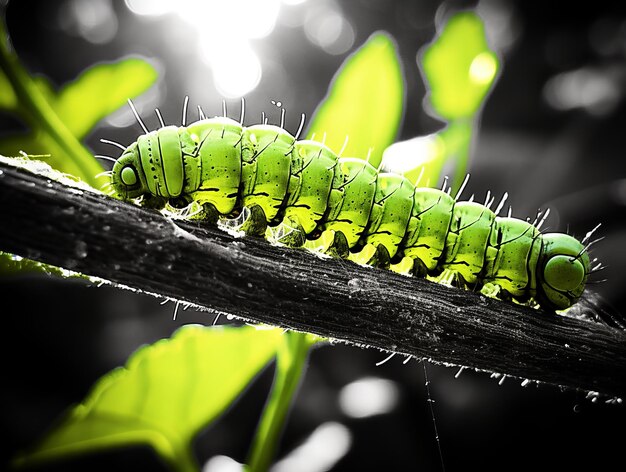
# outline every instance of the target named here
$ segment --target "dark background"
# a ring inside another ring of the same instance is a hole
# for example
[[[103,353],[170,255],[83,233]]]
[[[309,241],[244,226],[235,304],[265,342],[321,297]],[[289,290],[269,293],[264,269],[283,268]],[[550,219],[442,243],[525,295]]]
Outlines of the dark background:
[[[623,143],[626,126],[626,14],[619,5],[599,2],[549,9],[538,2],[502,1],[481,2],[478,9],[487,23],[491,44],[503,60],[503,71],[485,106],[471,164],[470,193],[508,192],[515,216],[526,217],[549,205],[552,211],[547,227],[581,236],[601,221],[600,236],[607,236],[592,252],[608,267],[597,280],[608,279],[591,287],[619,312],[626,312],[622,278],[626,261],[625,239],[626,165]],[[41,436],[71,404],[81,401],[95,380],[124,361],[140,345],[168,336],[183,323],[213,323],[213,316],[191,310],[178,312],[177,321],[172,321],[173,306],[145,295],[41,276],[23,276],[0,280],[4,339],[2,351],[4,373],[0,397],[2,403],[3,461]],[[485,470],[518,469],[623,470],[625,406],[586,399],[585,394],[549,386],[521,387],[519,380],[507,379],[501,384],[487,374],[465,371],[456,379],[457,369],[426,364],[445,468],[450,471],[478,468]],[[301,111],[310,116],[325,94],[330,80],[346,56],[377,30],[386,30],[396,39],[407,80],[406,113],[399,140],[432,133],[444,125],[425,111],[422,101],[426,89],[415,62],[417,51],[434,38],[437,22],[455,8],[475,6],[470,2],[402,1],[309,1],[297,6],[282,5],[275,28],[268,37],[250,41],[264,68],[261,82],[246,97],[248,124],[265,109],[274,120],[278,115],[270,100],[281,100],[287,110],[287,129],[296,130]],[[149,57],[160,70],[159,84],[136,102],[152,128],[158,122],[150,110],[158,105],[168,122],[178,121],[185,94],[209,114],[220,114],[222,98],[207,67],[195,51],[196,32],[176,14],[148,17],[136,15],[122,2],[85,0],[60,2],[21,0],[9,2],[5,15],[15,48],[30,71],[47,75],[59,87],[97,61],[112,61],[128,54]],[[423,364],[396,357],[377,367],[386,354],[345,346],[316,348],[289,420],[278,456],[284,457],[322,423],[337,422],[349,427],[352,446],[332,470],[441,470],[441,466],[424,381]],[[273,375],[268,368],[235,407],[197,439],[195,448],[201,464],[219,454],[243,461]],[[370,375],[390,380],[400,396],[392,412],[361,419],[350,418],[338,405],[338,393],[347,383]],[[330,54],[308,39],[306,24],[329,10],[339,12],[355,33],[352,46],[339,54]],[[51,470],[157,469],[161,466],[148,450],[139,448],[57,464]],[[130,144],[140,131],[124,110],[94,131],[87,144],[96,154],[110,151],[97,140],[104,137]],[[224,48],[241,33],[234,21],[219,40]],[[85,20],[106,17],[104,30],[85,29]],[[14,132],[21,124],[1,116],[2,133]],[[233,115],[239,115],[238,100],[228,100]],[[219,19],[206,18],[206,28],[212,28]]]

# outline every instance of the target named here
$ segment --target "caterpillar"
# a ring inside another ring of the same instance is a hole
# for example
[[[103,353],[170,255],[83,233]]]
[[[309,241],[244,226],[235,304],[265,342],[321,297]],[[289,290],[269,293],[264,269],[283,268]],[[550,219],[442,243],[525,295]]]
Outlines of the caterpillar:
[[[161,127],[149,133],[130,100],[132,110],[146,133],[127,147],[105,140],[123,149],[110,172],[112,190],[118,197],[127,200],[142,198],[144,206],[162,207],[167,203],[180,206],[194,202],[202,208],[202,218],[213,223],[219,218],[232,217],[244,211],[248,214],[241,228],[248,234],[265,235],[269,229],[289,246],[302,246],[360,263],[391,269],[404,274],[433,278],[437,281],[480,290],[487,295],[541,307],[548,310],[563,310],[573,305],[582,294],[591,271],[588,241],[595,228],[581,241],[565,233],[541,233],[540,228],[548,213],[538,215],[533,222],[512,217],[510,210],[507,216],[498,216],[506,198],[506,194],[494,212],[490,208],[495,200],[488,195],[485,204],[459,200],[462,187],[453,198],[449,190],[416,186],[402,175],[380,171],[361,158],[340,157],[322,142],[298,139],[304,120],[295,136],[280,126],[268,124],[266,119],[254,126],[243,126],[243,103],[240,123],[225,116],[206,118],[199,107],[200,120],[185,126],[187,100],[183,112],[183,126],[165,126],[157,108]]]

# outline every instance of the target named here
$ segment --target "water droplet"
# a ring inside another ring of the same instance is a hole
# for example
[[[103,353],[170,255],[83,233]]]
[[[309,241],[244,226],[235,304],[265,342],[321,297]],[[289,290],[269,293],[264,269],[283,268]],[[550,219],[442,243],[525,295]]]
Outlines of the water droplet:
[[[114,264],[113,267],[115,271],[120,270],[121,266],[118,264]]]
[[[225,317],[229,320],[233,320],[235,318],[234,315],[229,314]]]
[[[102,227],[103,231],[110,231],[110,229],[111,229],[109,225],[106,225]]]

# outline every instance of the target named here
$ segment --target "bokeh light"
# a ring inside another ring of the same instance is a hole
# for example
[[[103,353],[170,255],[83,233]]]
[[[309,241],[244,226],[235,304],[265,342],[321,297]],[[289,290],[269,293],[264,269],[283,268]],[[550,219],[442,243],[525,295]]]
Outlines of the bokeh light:
[[[366,377],[353,382],[347,385],[340,391],[339,398],[339,403],[342,410],[346,415],[356,418],[364,418],[370,416],[388,413],[392,411],[397,405],[399,397],[398,389],[395,383],[386,379],[371,377]]]
[[[303,443],[292,451],[285,457],[277,462],[270,468],[270,472],[291,472],[295,471],[304,472],[323,472],[331,469],[335,463],[345,455],[350,448],[352,441],[352,436],[348,428],[342,424],[335,422],[328,422],[322,424],[315,429]]]
[[[478,54],[471,63],[469,71],[470,77],[474,82],[481,84],[486,84],[492,81],[497,71],[497,62],[493,55],[488,52],[483,52],[485,53]]]
[[[58,22],[61,29],[71,34],[77,35],[94,44],[103,44],[111,41],[114,37],[118,30],[118,20],[112,5],[111,0],[68,0],[58,9]]]

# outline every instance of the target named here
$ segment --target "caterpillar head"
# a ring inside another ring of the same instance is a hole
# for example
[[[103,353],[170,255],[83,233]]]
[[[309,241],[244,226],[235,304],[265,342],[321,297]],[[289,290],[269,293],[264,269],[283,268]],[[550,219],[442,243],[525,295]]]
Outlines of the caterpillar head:
[[[542,236],[543,246],[539,262],[538,281],[538,294],[543,303],[558,310],[563,310],[573,305],[582,294],[590,271],[590,260],[584,245],[576,239],[568,235],[559,233],[549,233]]]
[[[117,160],[113,167],[112,171],[111,180],[113,188],[117,195],[126,199],[135,198],[148,193],[148,189],[142,174],[140,164],[140,159],[137,142],[135,142],[128,147]]]

